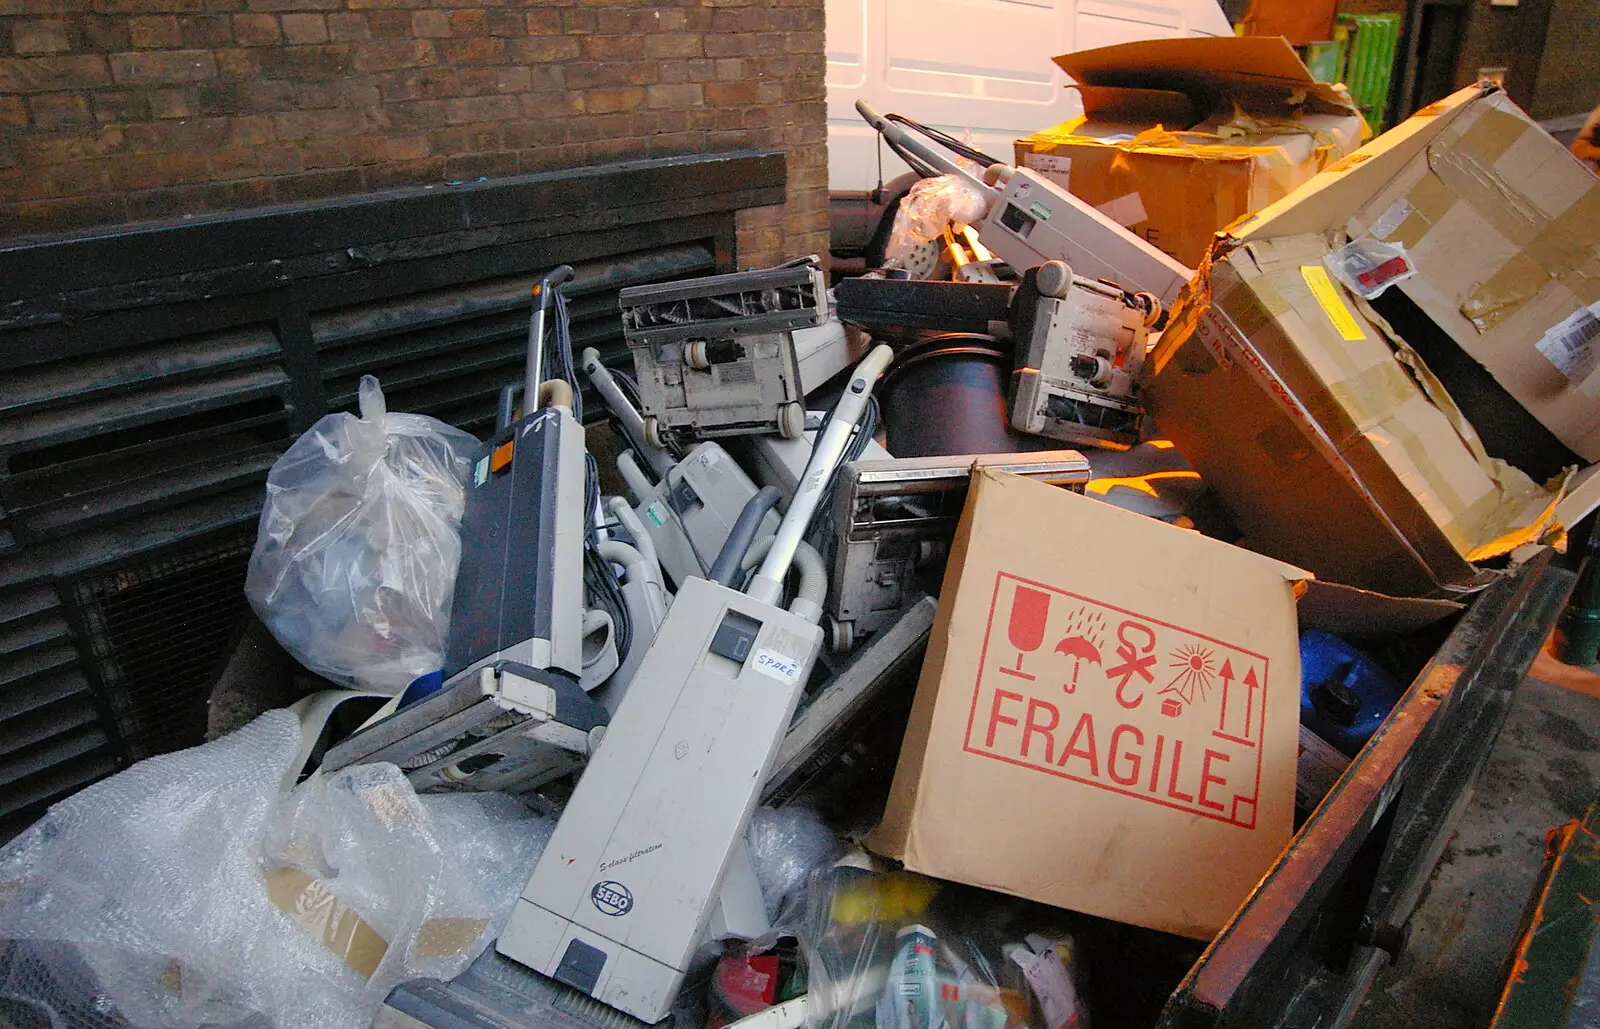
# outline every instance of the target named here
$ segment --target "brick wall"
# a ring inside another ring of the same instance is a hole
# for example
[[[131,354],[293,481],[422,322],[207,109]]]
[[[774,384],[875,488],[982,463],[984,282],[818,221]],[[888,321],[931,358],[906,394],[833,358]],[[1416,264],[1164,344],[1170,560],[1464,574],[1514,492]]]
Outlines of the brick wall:
[[[379,0],[0,0],[0,237],[364,192],[397,185],[504,175],[644,157],[750,148],[787,150],[790,188],[785,206],[743,213],[739,227],[741,263],[756,264],[826,248],[826,159],[822,0]]]

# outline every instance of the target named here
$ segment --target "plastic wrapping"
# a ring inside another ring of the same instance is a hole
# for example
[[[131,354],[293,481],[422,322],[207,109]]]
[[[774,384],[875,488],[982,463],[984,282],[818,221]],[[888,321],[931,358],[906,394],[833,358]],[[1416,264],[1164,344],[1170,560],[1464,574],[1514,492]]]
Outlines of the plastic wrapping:
[[[921,245],[941,238],[950,223],[975,224],[986,214],[989,206],[989,195],[955,174],[919,179],[900,202],[885,249],[885,259],[891,262],[908,254]]]
[[[1323,263],[1331,274],[1354,293],[1366,299],[1377,297],[1391,286],[1414,276],[1417,272],[1402,244],[1381,242],[1375,239],[1361,238],[1323,255]]]
[[[951,887],[909,872],[873,873],[850,867],[835,867],[812,878],[798,922],[798,933],[807,965],[808,993],[807,1022],[814,1029],[1087,1029],[1087,1012],[1077,988],[1077,971],[1070,938],[1063,933],[1025,927],[1030,907]]]
[[[290,447],[269,472],[266,498],[244,588],[252,606],[280,643],[307,667],[337,683],[398,694],[414,678],[440,668],[460,548],[459,525],[464,503],[464,486],[477,441],[470,435],[427,416],[387,412],[377,379],[363,375],[359,389],[361,417],[339,412],[322,418]]]
[[[143,761],[51,808],[45,817],[0,852],[0,939],[15,941],[0,958],[0,1014],[22,1025],[195,1027],[199,1026],[366,1027],[395,983],[419,976],[448,978],[461,970],[498,934],[553,827],[502,795],[472,794],[418,798],[394,766],[370,764],[309,781],[287,796],[278,787],[300,744],[299,724],[288,711],[272,711],[231,735],[197,748]]]
[[[803,807],[792,806],[780,809],[760,808],[753,814],[746,836],[769,921],[776,920],[786,901],[795,897],[814,872],[830,863],[839,855],[841,847],[837,838],[813,811]]]

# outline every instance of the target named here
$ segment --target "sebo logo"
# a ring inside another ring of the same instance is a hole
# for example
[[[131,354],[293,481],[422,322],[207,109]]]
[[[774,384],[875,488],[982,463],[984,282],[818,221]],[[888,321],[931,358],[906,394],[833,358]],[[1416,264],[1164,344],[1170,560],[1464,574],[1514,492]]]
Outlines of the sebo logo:
[[[625,885],[615,881],[602,881],[595,884],[590,891],[591,902],[601,913],[611,916],[621,916],[627,914],[632,908],[635,902],[632,893]]]

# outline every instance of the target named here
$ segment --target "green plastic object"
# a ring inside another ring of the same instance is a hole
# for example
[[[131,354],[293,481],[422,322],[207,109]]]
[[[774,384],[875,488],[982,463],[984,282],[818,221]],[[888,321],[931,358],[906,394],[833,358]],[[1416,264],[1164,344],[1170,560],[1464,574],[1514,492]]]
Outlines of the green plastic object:
[[[1345,51],[1345,40],[1330,40],[1305,44],[1303,57],[1308,70],[1316,81],[1327,83],[1336,83],[1342,80]]]
[[[1344,44],[1343,74],[1339,77],[1345,84],[1375,134],[1382,131],[1399,38],[1400,14],[1376,14],[1372,15],[1339,15],[1335,29],[1335,40]]]

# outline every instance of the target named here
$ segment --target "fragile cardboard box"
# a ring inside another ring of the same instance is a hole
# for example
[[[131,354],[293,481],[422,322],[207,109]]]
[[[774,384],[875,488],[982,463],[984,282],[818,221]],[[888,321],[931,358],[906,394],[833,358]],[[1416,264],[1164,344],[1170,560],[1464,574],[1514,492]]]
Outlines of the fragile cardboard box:
[[[1058,56],[1054,62],[1080,85],[1084,115],[1016,141],[1016,163],[1037,170],[1188,266],[1198,266],[1217,230],[1279,198],[1360,144],[1369,133],[1359,111],[1342,88],[1315,82],[1293,49],[1280,37],[1154,39]]]
[[[976,468],[948,568],[887,810],[868,845],[919,872],[1203,940],[1215,935],[1292,837],[1300,687],[1296,597],[1307,573],[1239,548],[1019,476]]]
[[[1458,593],[1480,587],[1497,574],[1482,564],[1559,533],[1594,507],[1600,487],[1592,466],[1572,473],[1561,466],[1600,457],[1600,379],[1594,371],[1600,292],[1600,183],[1498,90],[1471,87],[1431,106],[1219,238],[1149,361],[1145,407],[1227,505],[1250,547],[1340,582],[1402,596]],[[1404,243],[1406,277],[1369,303],[1331,277],[1322,257],[1354,238]],[[1438,374],[1445,362],[1470,390],[1459,402]],[[1549,447],[1528,448],[1534,436],[1549,436]]]

